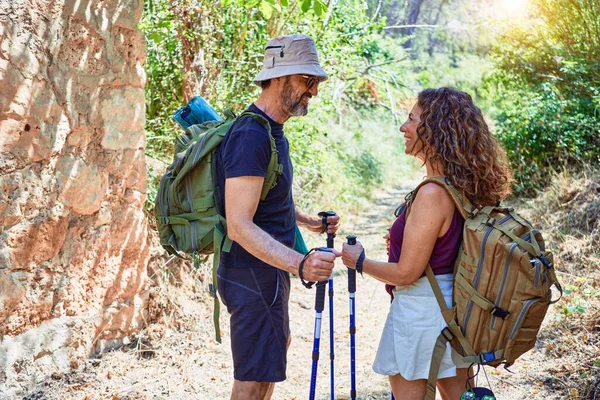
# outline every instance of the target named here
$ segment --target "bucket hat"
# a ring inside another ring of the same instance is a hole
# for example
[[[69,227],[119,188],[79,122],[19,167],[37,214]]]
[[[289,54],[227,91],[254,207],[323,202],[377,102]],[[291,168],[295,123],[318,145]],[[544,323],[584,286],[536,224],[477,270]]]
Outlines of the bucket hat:
[[[254,79],[255,84],[260,85],[260,82],[271,79],[296,74],[304,74],[320,77],[322,82],[327,79],[328,75],[321,67],[318,60],[318,55],[315,43],[311,37],[301,34],[294,34],[296,35],[279,36],[272,39],[266,44],[265,53],[262,69]]]

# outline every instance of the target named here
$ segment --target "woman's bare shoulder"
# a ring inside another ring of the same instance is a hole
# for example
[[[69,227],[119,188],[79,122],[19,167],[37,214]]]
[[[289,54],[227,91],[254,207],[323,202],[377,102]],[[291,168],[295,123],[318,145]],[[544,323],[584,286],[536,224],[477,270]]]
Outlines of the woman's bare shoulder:
[[[450,195],[445,188],[433,182],[430,182],[423,185],[418,191],[413,201],[417,204],[420,204],[424,206],[432,207],[439,211],[453,211],[454,207],[454,203]]]

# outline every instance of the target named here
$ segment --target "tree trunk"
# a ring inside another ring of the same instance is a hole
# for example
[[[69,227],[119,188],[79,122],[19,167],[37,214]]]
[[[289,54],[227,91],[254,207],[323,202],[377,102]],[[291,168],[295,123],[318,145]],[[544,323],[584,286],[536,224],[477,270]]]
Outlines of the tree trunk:
[[[404,7],[404,0],[390,0],[389,5],[387,5],[387,13],[386,11],[387,23],[389,25],[397,25],[401,23],[402,14],[401,11]]]
[[[434,31],[432,30],[429,34],[429,43],[428,52],[430,56],[430,58],[433,54],[434,48],[436,41],[434,37]],[[441,0],[434,20],[432,24],[432,25],[436,25],[440,22],[439,21],[443,7],[447,2],[447,0]]]
[[[216,95],[216,83],[220,75],[221,67],[219,63],[214,61],[219,59],[220,53],[219,44],[224,34],[217,27],[222,26],[222,18],[221,10],[212,2],[203,0],[201,8],[191,9],[174,8],[173,13],[180,18],[178,33],[182,43],[182,51],[184,75],[183,80],[183,98],[186,103],[194,96],[199,95],[203,96],[209,103],[215,101]],[[202,32],[215,32],[209,37]]]
[[[423,1],[424,0],[408,0],[408,4],[406,25],[416,25],[417,23]],[[404,48],[412,48],[412,42],[415,29],[414,27],[409,27],[407,30],[407,34],[409,38],[404,44]]]

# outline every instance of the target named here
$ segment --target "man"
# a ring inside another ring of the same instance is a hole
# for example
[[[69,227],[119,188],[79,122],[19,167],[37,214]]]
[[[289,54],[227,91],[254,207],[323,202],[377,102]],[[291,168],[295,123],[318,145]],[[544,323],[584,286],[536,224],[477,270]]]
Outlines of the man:
[[[307,115],[309,99],[318,94],[318,83],[327,79],[327,73],[320,67],[314,40],[304,35],[274,37],[266,46],[263,68],[253,81],[263,89],[259,97],[247,110],[261,115],[268,120],[278,153],[279,161],[283,166],[283,172],[264,200],[260,200],[262,187],[271,155],[270,139],[266,128],[252,118],[246,117],[237,121],[225,138],[217,154],[219,192],[224,202],[228,236],[234,242],[230,252],[222,254],[218,274],[218,291],[231,316],[231,343],[234,366],[234,381],[231,399],[270,399],[276,382],[286,380],[287,349],[290,342],[288,307],[290,284],[289,272],[298,276],[302,255],[293,250],[296,223],[315,232],[322,232],[322,217],[308,215],[295,208],[292,195],[293,174],[288,142],[283,131],[283,125],[290,117]],[[308,257],[303,266],[303,279],[310,281],[325,281],[331,276],[335,258],[341,254],[334,249],[333,253],[315,252]],[[327,231],[334,234],[337,230],[339,216],[327,218]]]

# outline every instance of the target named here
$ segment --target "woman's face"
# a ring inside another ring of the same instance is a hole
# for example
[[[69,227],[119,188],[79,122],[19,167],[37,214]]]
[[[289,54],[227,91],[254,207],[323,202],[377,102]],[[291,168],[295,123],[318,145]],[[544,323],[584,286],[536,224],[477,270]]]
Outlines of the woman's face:
[[[413,156],[417,156],[423,149],[422,143],[419,143],[417,132],[417,128],[421,120],[422,108],[416,103],[411,110],[409,114],[408,119],[404,122],[400,128],[400,132],[404,133],[405,143],[405,153]]]

